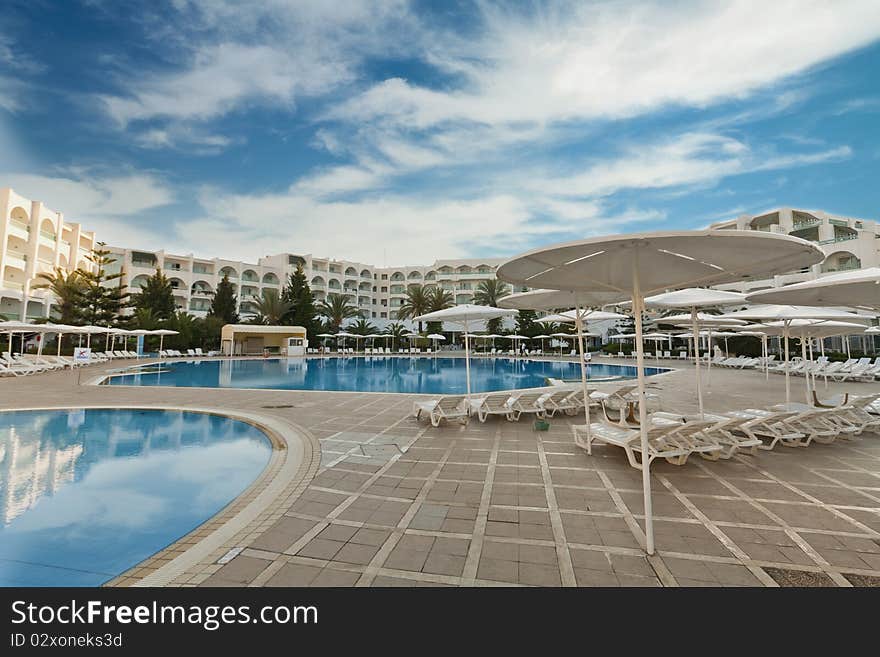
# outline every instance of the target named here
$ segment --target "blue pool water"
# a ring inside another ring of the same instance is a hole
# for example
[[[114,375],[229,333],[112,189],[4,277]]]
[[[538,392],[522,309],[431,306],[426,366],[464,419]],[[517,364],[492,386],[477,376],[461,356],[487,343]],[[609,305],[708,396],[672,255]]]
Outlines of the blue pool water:
[[[152,410],[88,409],[67,411],[24,411],[0,413],[0,586],[97,586],[121,573],[175,541],[217,513],[255,480],[270,458],[271,447],[264,433],[247,423],[208,414]]]
[[[465,362],[463,358],[356,357],[352,358],[235,359],[174,362],[132,369],[135,373],[112,376],[106,382],[111,385],[154,385],[159,386],[245,388],[453,394],[466,392]],[[499,358],[471,358],[472,392],[481,392],[545,386],[547,377],[580,381],[580,370],[577,363]],[[635,367],[609,364],[590,364],[587,375],[593,379],[610,377],[633,378],[637,373]],[[645,368],[648,375],[666,371],[658,368]]]

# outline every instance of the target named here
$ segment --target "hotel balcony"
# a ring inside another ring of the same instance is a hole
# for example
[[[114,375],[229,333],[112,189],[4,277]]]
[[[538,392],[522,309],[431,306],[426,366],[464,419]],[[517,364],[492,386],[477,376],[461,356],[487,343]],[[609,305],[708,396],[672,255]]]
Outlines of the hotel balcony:
[[[41,230],[39,234],[39,243],[50,247],[54,250],[57,240],[57,236],[53,233],[46,231]]]
[[[26,224],[12,219],[8,224],[9,234],[20,238],[25,241],[29,241],[30,227]]]
[[[17,251],[7,249],[5,257],[5,265],[19,269],[23,271],[26,269],[27,263],[27,255]]]

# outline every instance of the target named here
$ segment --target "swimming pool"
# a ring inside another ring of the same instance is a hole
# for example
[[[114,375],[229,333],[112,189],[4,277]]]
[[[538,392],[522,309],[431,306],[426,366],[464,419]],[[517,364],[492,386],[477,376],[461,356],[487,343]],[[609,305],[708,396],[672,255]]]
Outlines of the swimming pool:
[[[128,369],[128,373],[110,376],[105,382],[110,385],[127,385],[226,388],[238,388],[451,394],[466,393],[465,362],[463,358],[395,357],[367,357],[344,358],[236,359],[181,361]],[[569,380],[580,380],[579,364],[569,362],[498,358],[473,358],[471,362],[472,392],[483,392],[544,386],[548,377]],[[610,364],[591,364],[588,368],[588,378],[634,378],[637,372],[636,367]],[[661,368],[645,368],[648,375],[669,371]]]
[[[193,412],[121,409],[81,409],[58,411],[20,411],[0,413],[0,586],[97,586],[151,556],[215,515],[255,480],[268,462],[272,448],[265,434],[250,424],[219,416]]]

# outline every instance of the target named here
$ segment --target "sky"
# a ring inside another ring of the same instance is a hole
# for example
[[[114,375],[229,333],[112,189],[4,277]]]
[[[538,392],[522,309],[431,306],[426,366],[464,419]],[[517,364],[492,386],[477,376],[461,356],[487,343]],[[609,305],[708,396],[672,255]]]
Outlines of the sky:
[[[876,0],[797,0],[529,2],[414,1],[154,0],[139,7],[110,0],[5,0],[0,28],[0,185],[46,203],[111,245],[246,260],[281,252],[310,253],[378,265],[430,264],[434,259],[507,256],[554,242],[622,232],[702,228],[713,222],[784,206],[880,220],[880,12]]]

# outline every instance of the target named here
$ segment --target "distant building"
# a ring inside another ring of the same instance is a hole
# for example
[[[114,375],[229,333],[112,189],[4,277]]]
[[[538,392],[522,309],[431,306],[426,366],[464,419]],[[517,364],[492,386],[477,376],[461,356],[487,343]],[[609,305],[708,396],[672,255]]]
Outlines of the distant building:
[[[317,302],[334,293],[345,295],[361,314],[380,328],[398,319],[398,310],[405,301],[408,285],[437,286],[452,293],[455,304],[472,302],[479,284],[495,279],[496,268],[504,261],[497,258],[438,260],[429,265],[381,267],[366,263],[307,254],[283,253],[265,256],[253,262],[117,247],[107,247],[118,258],[108,271],[123,272],[122,282],[130,293],[136,293],[158,267],[170,279],[177,308],[198,316],[207,315],[213,294],[225,274],[229,277],[239,301],[238,313],[244,317],[257,312],[254,303],[267,290],[280,292],[289,275],[301,265]],[[38,274],[60,267],[66,271],[91,266],[86,259],[97,241],[93,232],[84,231],[78,223],[65,222],[61,213],[22,197],[9,188],[0,188],[0,246],[0,274],[0,314],[15,319],[49,317],[54,300],[48,291],[35,289]],[[770,279],[754,280],[719,286],[725,290],[752,291],[811,279],[834,272],[880,265],[880,229],[876,221],[831,215],[825,212],[782,208],[755,216],[747,215],[711,225],[712,229],[756,230],[793,235],[818,243],[827,256],[822,263],[798,272],[784,272]]]
[[[750,292],[813,279],[836,272],[880,266],[880,227],[876,221],[838,216],[821,211],[781,208],[758,215],[744,215],[735,219],[711,224],[710,229],[754,230],[795,236],[818,244],[825,253],[825,260],[821,263],[797,272],[784,272],[769,279],[753,280],[732,284],[717,286],[722,289]]]
[[[68,273],[78,268],[90,269],[91,265],[87,259],[94,247],[96,238],[93,232],[84,230],[80,224],[65,221],[61,212],[48,208],[41,202],[24,198],[9,188],[0,188],[0,260],[0,315],[21,321],[49,317],[54,298],[47,290],[35,289],[40,284],[39,273],[52,273],[57,266]]]

